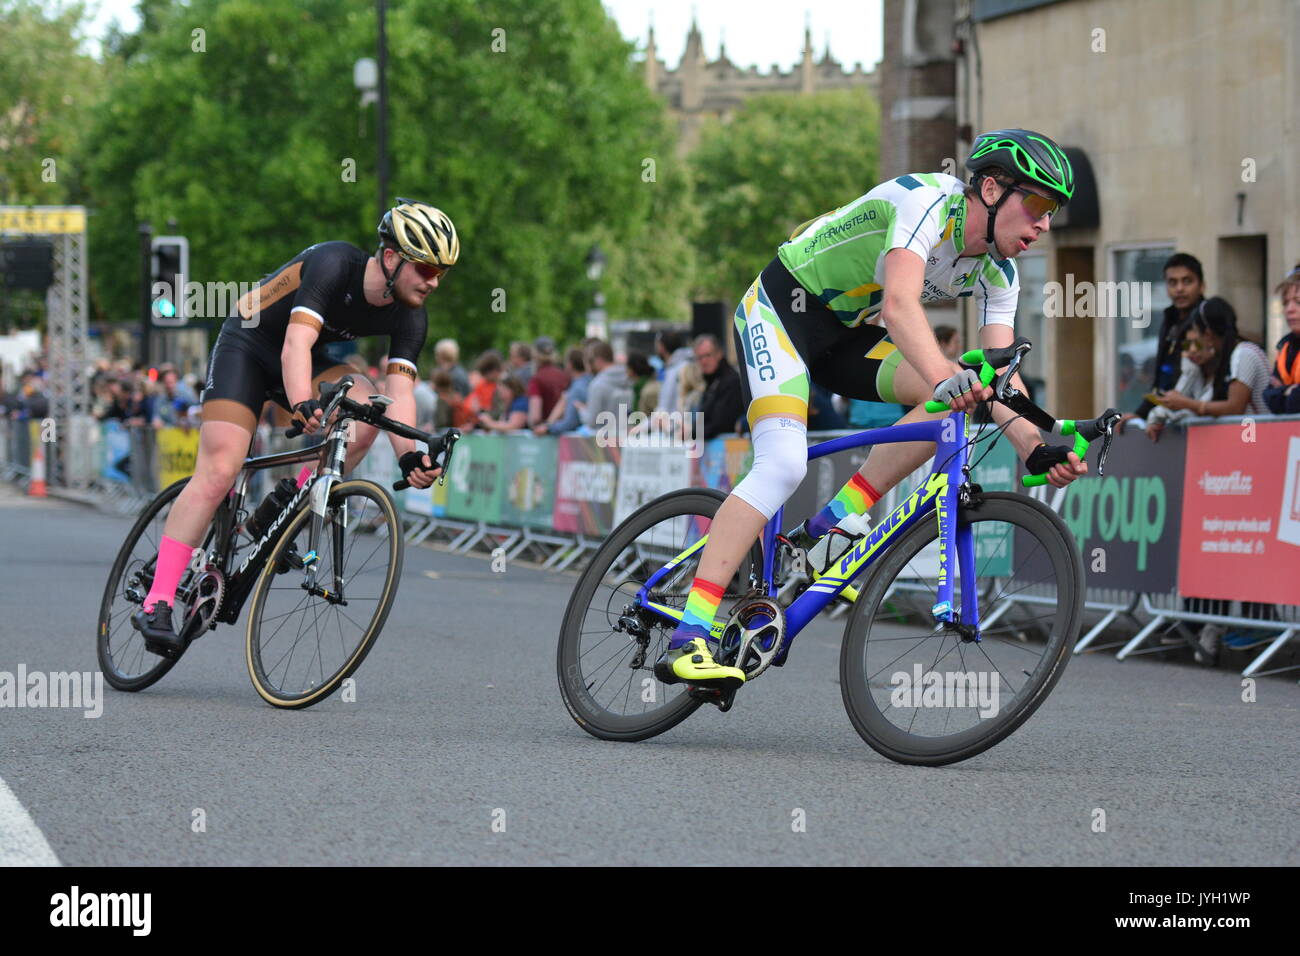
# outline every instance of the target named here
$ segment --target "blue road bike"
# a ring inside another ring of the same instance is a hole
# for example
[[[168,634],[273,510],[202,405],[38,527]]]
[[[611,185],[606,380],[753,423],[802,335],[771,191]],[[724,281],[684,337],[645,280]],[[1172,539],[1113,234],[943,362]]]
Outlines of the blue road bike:
[[[985,491],[971,479],[973,467],[1006,427],[968,426],[966,414],[957,411],[939,420],[875,429],[810,446],[809,460],[870,444],[923,441],[936,443],[935,470],[888,515],[819,575],[807,573],[806,556],[783,536],[783,508],[774,515],[726,588],[713,633],[718,660],[744,669],[749,684],[771,667],[786,664],[795,637],[835,601],[850,602],[841,648],[840,681],[844,704],[856,730],[877,752],[902,763],[940,765],[967,759],[1003,740],[1030,717],[1060,678],[1082,622],[1084,593],[1082,558],[1068,527],[1049,507],[1024,494]],[[558,678],[565,705],[580,727],[598,738],[632,742],[664,733],[707,702],[729,711],[737,694],[658,682],[652,668],[679,622],[722,492],[698,488],[669,493],[641,507],[609,535],[583,572],[564,615],[558,650]],[[1101,474],[1119,413],[1113,409],[1090,421],[1055,420],[1010,384],[1030,344],[1023,337],[1005,349],[967,351],[961,361],[995,387],[995,400],[1044,430],[1074,438],[1074,450],[1082,460],[1091,443],[1102,437]],[[1025,476],[1024,485],[1045,484],[1044,476]],[[941,411],[947,406],[927,402],[927,411]]]

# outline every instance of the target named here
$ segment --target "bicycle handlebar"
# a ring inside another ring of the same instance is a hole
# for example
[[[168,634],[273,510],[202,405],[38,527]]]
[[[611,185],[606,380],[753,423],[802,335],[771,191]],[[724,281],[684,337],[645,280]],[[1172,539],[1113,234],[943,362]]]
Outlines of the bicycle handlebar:
[[[381,403],[362,404],[347,397],[346,392],[355,383],[351,376],[345,376],[334,383],[322,382],[320,386],[321,399],[325,404],[322,422],[326,422],[336,409],[341,410],[346,418],[354,419],[382,430],[426,444],[428,456],[434,467],[442,467],[442,473],[438,479],[439,484],[445,483],[454,446],[461,436],[460,430],[449,428],[440,437],[386,417]],[[296,421],[283,433],[289,440],[304,433],[302,423]],[[400,491],[409,487],[409,480],[403,478],[393,484],[393,490]],[[437,462],[442,455],[442,464]]]
[[[994,399],[1045,431],[1051,431],[1075,439],[1072,450],[1082,462],[1092,442],[1100,437],[1105,437],[1099,458],[1098,475],[1104,474],[1104,465],[1114,434],[1114,425],[1122,415],[1112,407],[1092,421],[1058,420],[1036,405],[1011,385],[1011,380],[1031,345],[1027,339],[1019,336],[1010,347],[995,349],[975,349],[965,352],[960,359],[960,365],[977,371],[983,387],[988,387],[996,380]],[[1022,476],[1022,486],[1033,487],[1047,484],[1047,474]],[[948,410],[949,404],[932,400],[925,403],[925,411],[935,413]],[[1000,367],[1006,369],[999,379],[997,371]]]

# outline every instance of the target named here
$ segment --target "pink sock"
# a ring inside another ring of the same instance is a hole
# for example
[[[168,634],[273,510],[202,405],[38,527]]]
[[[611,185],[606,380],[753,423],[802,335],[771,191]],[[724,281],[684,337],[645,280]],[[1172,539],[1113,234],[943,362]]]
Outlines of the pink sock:
[[[180,541],[164,535],[161,542],[152,586],[142,608],[147,612],[152,611],[157,600],[164,600],[170,605],[174,605],[175,595],[180,579],[191,559],[193,548]]]

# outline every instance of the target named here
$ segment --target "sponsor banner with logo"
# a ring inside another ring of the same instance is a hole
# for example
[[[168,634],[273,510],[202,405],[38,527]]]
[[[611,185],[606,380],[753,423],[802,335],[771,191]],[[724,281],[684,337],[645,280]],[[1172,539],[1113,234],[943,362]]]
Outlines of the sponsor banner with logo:
[[[101,424],[102,432],[102,456],[101,475],[108,480],[125,483],[131,481],[126,469],[129,465],[131,446],[129,431],[119,420],[107,420]]]
[[[976,447],[971,459],[975,464],[971,472],[972,481],[988,492],[1012,492],[1018,479],[1017,468],[1018,460],[1013,446],[1004,437],[990,447],[987,443]],[[1017,536],[1008,532],[1004,525],[1000,530],[995,522],[977,522],[975,540],[976,565],[980,576],[1007,576],[1011,574]]]
[[[1182,517],[1182,545],[1178,582],[1181,593],[1188,596],[1300,605],[1300,479],[1300,420],[1263,421],[1196,426],[1189,431]]]
[[[510,435],[505,437],[504,486],[501,520],[510,525],[549,529],[552,527],[557,463],[557,441],[549,438],[539,438],[528,435]]]
[[[724,469],[732,490],[739,483],[752,467],[753,455],[751,439],[747,437],[734,437],[723,439],[724,459]]]
[[[553,525],[556,531],[601,536],[611,530],[620,461],[620,448],[603,446],[593,437],[563,435],[558,440],[556,486]]]
[[[502,476],[505,453],[505,437],[497,435],[471,435],[464,436],[457,444],[453,456],[451,474],[448,480],[447,517],[495,524],[500,522],[503,496]]]
[[[691,486],[691,461],[683,453],[682,448],[662,448],[632,445],[625,445],[621,450],[622,458],[619,469],[617,498],[615,504],[613,522],[615,527],[645,504],[665,494]]]
[[[1188,434],[1183,428],[1167,428],[1157,443],[1152,443],[1144,431],[1130,430],[1115,438],[1108,455],[1104,477],[1096,475],[1100,443],[1094,443],[1086,457],[1090,472],[1061,490],[1049,485],[1031,489],[1018,488],[1045,502],[1060,515],[1073,534],[1083,559],[1087,586],[1161,593],[1173,590],[1177,581],[1180,529],[1178,517],[1183,506],[1184,468]],[[1021,462],[1016,475],[1027,474]]]
[[[724,438],[714,438],[702,444],[700,456],[691,461],[691,486],[712,488],[727,494],[735,488],[726,472],[726,450]]]
[[[409,487],[402,493],[401,508],[408,513],[426,517],[441,517],[446,515],[449,481],[435,480],[431,488],[421,489]]]
[[[159,473],[159,488],[166,488],[175,482],[193,474],[197,455],[199,440],[199,430],[174,427],[164,427],[157,431],[157,453]]]
[[[691,458],[687,450],[678,449],[678,454],[686,454],[690,468],[690,487],[710,487],[728,495],[751,468],[753,457],[752,444],[748,436],[716,437],[702,445],[698,454]]]

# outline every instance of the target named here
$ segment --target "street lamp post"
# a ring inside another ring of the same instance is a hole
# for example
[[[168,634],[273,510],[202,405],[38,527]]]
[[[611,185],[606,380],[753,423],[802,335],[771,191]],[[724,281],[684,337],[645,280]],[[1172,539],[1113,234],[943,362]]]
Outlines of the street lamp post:
[[[380,219],[388,208],[389,176],[387,150],[387,94],[386,71],[387,58],[386,39],[386,0],[377,0],[377,59],[366,57],[357,60],[354,65],[354,85],[361,93],[360,107],[363,111],[371,102],[376,104],[377,171],[378,189],[378,210]]]
[[[152,225],[146,221],[138,224],[139,249],[141,264],[141,309],[140,313],[141,323],[140,358],[145,367],[150,364],[152,319],[153,304],[151,287],[152,279]]]

